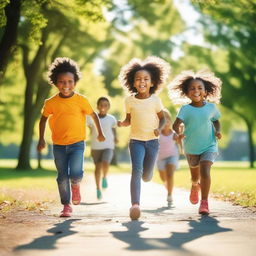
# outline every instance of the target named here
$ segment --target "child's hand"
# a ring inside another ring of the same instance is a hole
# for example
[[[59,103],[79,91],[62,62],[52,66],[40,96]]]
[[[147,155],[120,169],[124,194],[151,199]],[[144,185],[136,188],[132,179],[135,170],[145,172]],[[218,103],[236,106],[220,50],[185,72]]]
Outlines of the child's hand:
[[[103,134],[99,134],[97,138],[99,140],[97,141],[103,142],[101,141],[105,141],[105,136]]]
[[[117,124],[118,127],[122,127],[123,126],[123,122],[122,121],[118,121]]]
[[[215,132],[215,136],[219,139],[223,138],[222,137],[222,134],[219,132]]]
[[[178,134],[178,140],[181,141],[186,137],[184,134]]]
[[[125,121],[118,121],[117,124],[118,127],[125,127],[130,125],[130,122],[127,120],[123,120]]]
[[[46,144],[44,139],[40,139],[38,143],[37,148],[38,152],[40,152],[45,148]]]
[[[160,130],[158,129],[154,129],[154,133],[156,137],[158,137],[160,133]]]

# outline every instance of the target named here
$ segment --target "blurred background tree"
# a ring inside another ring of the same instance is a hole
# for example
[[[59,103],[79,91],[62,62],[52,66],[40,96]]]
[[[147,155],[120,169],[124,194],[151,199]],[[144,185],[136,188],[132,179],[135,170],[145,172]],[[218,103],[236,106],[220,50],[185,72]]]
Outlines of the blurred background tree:
[[[168,61],[172,67],[171,79],[182,70],[187,69],[196,70],[207,67],[213,71],[223,80],[222,116],[222,125],[225,136],[219,143],[224,150],[229,144],[234,126],[239,130],[244,129],[241,119],[246,125],[249,136],[250,153],[249,157],[252,168],[255,154],[253,136],[255,132],[255,59],[255,4],[251,1],[237,0],[232,2],[235,8],[230,8],[231,1],[182,1],[192,11],[187,12],[179,6],[181,1],[163,0],[148,1],[144,0],[96,0],[92,1],[82,0],[63,1],[59,0],[3,0],[0,4],[0,127],[0,151],[12,143],[19,146],[18,162],[17,169],[30,169],[30,158],[35,156],[35,145],[38,138],[38,121],[44,100],[58,91],[54,87],[47,85],[46,74],[49,65],[56,56],[67,56],[77,61],[83,74],[83,79],[77,84],[77,90],[88,97],[95,109],[98,96],[108,96],[112,99],[110,113],[121,119],[124,117],[124,103],[125,91],[121,88],[117,78],[121,67],[134,57],[143,59],[149,55],[156,55]],[[127,153],[127,143],[129,135],[129,128],[117,129],[119,140],[117,151],[120,156]],[[165,87],[160,94],[165,107],[169,109],[174,117],[178,108],[168,99],[168,92]],[[199,18],[192,29],[187,20],[192,20],[194,12]],[[47,142],[51,144],[50,133],[47,130]],[[186,37],[194,28],[195,34]],[[196,43],[202,36],[203,44]],[[87,150],[86,156],[90,155]]]

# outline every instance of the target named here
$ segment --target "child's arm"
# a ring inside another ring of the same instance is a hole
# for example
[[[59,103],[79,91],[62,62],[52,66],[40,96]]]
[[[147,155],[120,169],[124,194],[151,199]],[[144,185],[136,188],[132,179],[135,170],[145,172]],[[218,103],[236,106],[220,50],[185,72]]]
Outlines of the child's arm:
[[[127,112],[126,117],[124,121],[118,121],[117,125],[119,126],[117,127],[125,127],[130,125],[131,116],[129,112],[128,114]]]
[[[112,128],[113,133],[114,137],[114,140],[115,144],[118,143],[117,135],[116,130],[116,128]]]
[[[105,139],[105,137],[102,131],[102,129],[98,116],[94,111],[90,116],[91,116],[96,126],[98,133],[98,137],[96,138],[100,141],[104,141]]]
[[[158,113],[157,113],[159,120],[159,127],[156,129],[154,131],[155,136],[159,136],[160,133],[165,124],[166,121],[163,110],[162,110]]]
[[[215,130],[215,136],[219,139],[221,139],[222,135],[220,131],[221,128],[219,120],[215,120],[217,121],[213,121],[213,123]]]
[[[39,152],[43,149],[45,148],[45,143],[46,145],[45,141],[44,136],[46,124],[48,117],[46,117],[42,115],[39,123],[39,139],[37,147],[37,149]]]

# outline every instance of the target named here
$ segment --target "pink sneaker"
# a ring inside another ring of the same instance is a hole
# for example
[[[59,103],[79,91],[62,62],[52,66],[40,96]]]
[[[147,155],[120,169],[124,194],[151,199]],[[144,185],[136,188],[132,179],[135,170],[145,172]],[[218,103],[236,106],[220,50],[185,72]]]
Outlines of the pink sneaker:
[[[190,202],[193,204],[197,204],[199,200],[199,194],[198,196],[200,189],[200,185],[199,183],[196,185],[192,185],[190,193]]]
[[[80,204],[81,200],[80,189],[80,184],[73,184],[72,186],[71,184],[72,196],[72,202],[75,206],[76,205]]]
[[[130,216],[131,220],[135,220],[139,219],[140,215],[140,208],[138,204],[134,204],[130,209]]]
[[[60,215],[60,217],[71,217],[72,209],[72,208],[69,204],[65,204],[63,209]]]
[[[199,209],[199,214],[208,215],[209,214],[208,201],[206,200],[201,200],[201,203]]]

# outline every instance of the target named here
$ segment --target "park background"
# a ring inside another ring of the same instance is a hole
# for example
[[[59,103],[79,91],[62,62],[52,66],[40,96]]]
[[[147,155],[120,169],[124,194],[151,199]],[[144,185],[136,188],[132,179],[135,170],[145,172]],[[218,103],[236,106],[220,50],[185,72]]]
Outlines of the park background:
[[[77,84],[77,91],[87,96],[94,109],[99,96],[108,96],[111,100],[111,113],[118,119],[124,118],[124,102],[125,92],[118,82],[118,76],[121,67],[134,57],[143,59],[150,55],[156,55],[168,61],[173,68],[168,83],[182,70],[197,70],[207,68],[214,72],[223,82],[221,103],[219,107],[222,113],[221,119],[223,138],[219,141],[220,155],[214,168],[213,183],[213,192],[218,196],[246,206],[256,206],[256,171],[254,167],[255,154],[256,64],[255,60],[256,52],[256,2],[248,0],[204,0],[174,0],[123,0],[112,1],[108,0],[1,0],[0,5],[0,153],[1,180],[0,203],[3,207],[18,203],[14,189],[30,189],[34,187],[56,190],[55,174],[52,162],[51,135],[48,128],[46,135],[48,146],[41,157],[37,155],[36,148],[38,137],[38,124],[44,100],[57,92],[56,88],[48,85],[46,78],[48,66],[57,57],[66,56],[75,60],[80,66],[83,77]],[[112,172],[129,171],[127,144],[129,135],[129,128],[117,129],[118,141],[115,161]],[[184,160],[176,177],[176,186],[189,187],[189,174]],[[168,91],[165,87],[159,96],[174,118],[180,106],[172,104],[168,96]],[[88,139],[85,156],[89,172],[93,169],[90,158],[90,143]],[[44,188],[46,182],[50,187]]]

